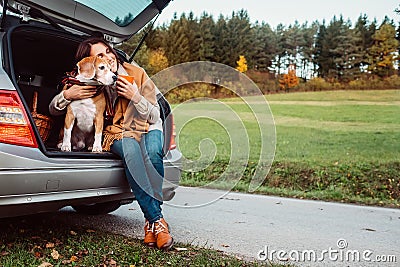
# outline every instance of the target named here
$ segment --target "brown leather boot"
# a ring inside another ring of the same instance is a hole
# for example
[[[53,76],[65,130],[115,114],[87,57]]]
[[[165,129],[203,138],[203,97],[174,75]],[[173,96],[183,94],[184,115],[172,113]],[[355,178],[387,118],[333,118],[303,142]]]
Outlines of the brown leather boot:
[[[150,224],[148,220],[146,220],[144,228],[145,235],[144,240],[145,245],[149,247],[156,247],[157,239],[155,233],[155,224]]]
[[[174,241],[169,232],[168,225],[164,218],[160,219],[154,223],[155,227],[155,234],[157,241],[157,247],[162,250],[169,250],[173,245]]]

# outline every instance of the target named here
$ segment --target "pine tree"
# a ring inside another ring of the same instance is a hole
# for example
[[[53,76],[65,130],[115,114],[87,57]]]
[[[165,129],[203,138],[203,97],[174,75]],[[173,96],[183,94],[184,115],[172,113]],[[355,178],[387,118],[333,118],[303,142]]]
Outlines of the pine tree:
[[[373,42],[372,37],[376,30],[376,20],[371,23],[369,23],[369,22],[366,15],[363,15],[358,18],[354,28],[356,36],[357,34],[360,38],[358,44],[356,45],[361,47],[360,55],[361,53],[361,60],[359,68],[363,70],[365,70],[368,65],[368,57],[367,50],[372,46]]]
[[[200,42],[199,55],[199,60],[206,61],[215,61],[215,57],[214,53],[215,49],[215,37],[213,33],[215,32],[215,23],[212,17],[206,13],[203,13],[199,21]]]
[[[285,52],[285,62],[286,60],[288,66],[290,65],[294,65],[297,70],[298,66],[298,57],[305,42],[304,40],[304,36],[300,30],[300,26],[297,21],[293,25],[289,25],[288,29],[284,32],[285,40],[284,44]]]
[[[357,35],[354,29],[350,29],[349,26],[343,26],[341,34],[337,36],[338,44],[336,48],[331,51],[338,56],[334,58],[335,65],[336,67],[335,71],[335,75],[340,82],[348,82],[356,78],[360,77],[361,72],[360,65],[362,61],[361,46],[359,46],[361,37]]]
[[[268,24],[262,23],[261,25],[257,24],[253,27],[254,38],[252,46],[253,48],[250,52],[251,59],[251,63],[250,68],[260,71],[265,72],[269,70],[272,65],[272,61],[274,60],[277,48],[276,37],[275,33]]]
[[[310,27],[306,24],[308,23],[303,24],[301,29],[303,36],[304,43],[301,49],[301,72],[300,70],[301,75],[300,75],[305,81],[310,75],[312,76],[316,69],[316,67],[313,60],[315,49],[314,45],[316,40],[316,36],[318,29],[318,23],[314,21]]]
[[[272,66],[273,72],[276,72],[278,76],[279,75],[284,63],[283,60],[286,54],[285,45],[285,36],[284,31],[285,33],[285,27],[283,24],[279,24],[276,29],[275,31],[276,41],[276,51],[274,60],[272,62]]]
[[[253,38],[249,16],[245,10],[241,10],[236,13],[234,11],[231,18],[227,21],[226,28],[226,38],[228,41],[225,48],[226,48],[225,55],[226,59],[225,60],[226,64],[234,68],[236,64],[236,59],[239,55],[243,55],[247,56],[248,53],[251,49],[251,43]]]
[[[316,45],[316,61],[318,68],[319,76],[323,78],[334,79],[338,79],[341,71],[340,68],[335,61],[335,59],[345,57],[343,49],[337,49],[343,35],[350,26],[343,21],[342,15],[338,20],[334,15],[334,17],[328,26],[321,25],[320,27]]]
[[[229,52],[229,43],[227,25],[226,19],[221,15],[220,15],[216,23],[216,26],[213,33],[215,37],[215,45],[214,56],[215,62],[216,62],[229,65],[229,57],[228,59],[227,55]]]
[[[189,12],[188,18],[185,24],[184,25],[184,29],[188,40],[189,46],[189,57],[188,61],[196,61],[200,60],[200,55],[201,41],[202,43],[200,32],[200,25],[197,20],[194,16],[193,12]]]
[[[175,65],[184,62],[188,62],[190,58],[190,54],[189,39],[186,32],[188,20],[185,14],[182,14],[179,20],[173,20],[170,25],[168,30],[168,34],[165,43],[166,43],[165,52],[168,59],[170,66]]]

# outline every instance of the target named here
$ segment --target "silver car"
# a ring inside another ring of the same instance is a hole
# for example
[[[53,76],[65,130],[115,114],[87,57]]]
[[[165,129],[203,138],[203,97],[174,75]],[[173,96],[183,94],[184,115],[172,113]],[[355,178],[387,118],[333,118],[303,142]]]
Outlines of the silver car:
[[[76,211],[91,214],[107,213],[115,210],[123,204],[132,203],[134,197],[126,180],[122,161],[111,153],[73,152],[61,152],[57,147],[60,130],[63,126],[63,118],[50,117],[48,106],[51,100],[58,92],[57,86],[65,72],[74,68],[74,54],[79,43],[89,36],[101,33],[109,42],[116,44],[127,40],[141,29],[166,7],[171,0],[122,0],[106,1],[84,0],[16,0],[5,0],[1,19],[0,44],[0,60],[2,64],[0,71],[0,218],[43,212],[56,211],[66,206],[72,206]],[[180,167],[181,155],[174,142],[173,120],[169,104],[162,95],[157,95],[162,109],[164,132],[164,152],[165,180],[163,188],[164,200],[170,200],[174,195],[181,176]],[[121,57],[127,56],[121,51]]]

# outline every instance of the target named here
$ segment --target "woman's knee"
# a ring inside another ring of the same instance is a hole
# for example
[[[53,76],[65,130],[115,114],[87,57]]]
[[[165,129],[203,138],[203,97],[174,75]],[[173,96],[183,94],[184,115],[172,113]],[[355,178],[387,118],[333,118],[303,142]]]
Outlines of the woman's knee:
[[[115,140],[111,147],[111,151],[117,154],[121,157],[128,157],[131,155],[135,155],[141,152],[140,147],[140,146],[138,142],[133,138],[124,138],[120,140]]]

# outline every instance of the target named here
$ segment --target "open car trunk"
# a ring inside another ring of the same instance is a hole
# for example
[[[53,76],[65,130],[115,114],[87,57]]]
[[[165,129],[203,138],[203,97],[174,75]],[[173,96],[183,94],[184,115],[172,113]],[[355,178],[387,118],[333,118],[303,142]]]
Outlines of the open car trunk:
[[[60,92],[59,84],[66,71],[71,71],[75,65],[74,59],[76,50],[83,37],[75,36],[70,33],[50,28],[36,27],[33,25],[20,25],[8,31],[8,35],[5,39],[8,53],[5,58],[5,68],[10,75],[24,102],[27,111],[31,111],[32,125],[36,125],[37,137],[38,137],[41,150],[48,156],[108,157],[116,158],[112,153],[106,152],[101,153],[81,152],[61,152],[57,146],[60,139],[60,132],[64,125],[65,116],[51,116],[49,112],[49,105],[54,96]],[[171,110],[164,97],[161,94],[157,96],[161,111],[164,129],[164,153],[166,153],[169,147],[170,141],[169,137],[172,133],[172,117],[168,116]],[[47,138],[43,138],[40,119],[43,116],[51,118],[50,128],[48,132]],[[38,103],[34,111],[34,102]],[[37,98],[33,97],[36,93]]]
[[[32,120],[36,122],[38,133],[41,132],[42,146],[44,152],[58,151],[57,146],[60,131],[64,124],[64,116],[51,116],[49,113],[49,104],[55,95],[59,93],[58,84],[65,72],[73,69],[75,52],[81,40],[77,37],[75,40],[71,34],[65,34],[62,32],[51,29],[45,29],[29,25],[16,26],[13,30],[8,31],[7,41],[8,53],[9,72],[21,96],[25,102],[26,108],[32,114],[34,110],[35,93],[36,95],[36,111],[33,115]],[[39,127],[44,124],[40,122],[40,118],[47,118],[51,118],[50,128],[48,131],[47,138],[43,138],[43,132]]]

